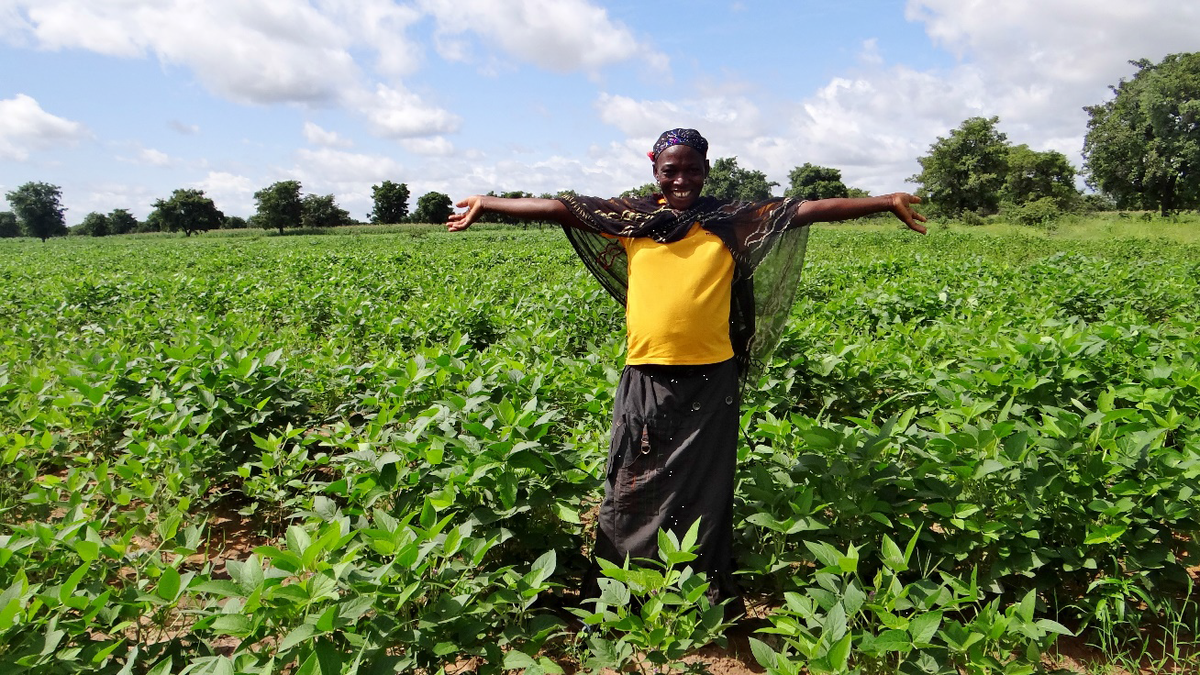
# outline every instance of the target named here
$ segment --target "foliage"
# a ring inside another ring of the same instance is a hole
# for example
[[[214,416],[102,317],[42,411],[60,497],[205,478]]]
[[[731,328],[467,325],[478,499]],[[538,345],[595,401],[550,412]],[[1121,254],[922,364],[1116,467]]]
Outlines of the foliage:
[[[1023,206],[1042,200],[1049,199],[1059,211],[1071,211],[1081,198],[1075,186],[1075,171],[1064,154],[1054,151],[1036,152],[1023,144],[1010,148],[1007,161],[1008,169],[1001,198],[1005,204]]]
[[[304,227],[309,228],[337,227],[354,224],[348,212],[337,205],[333,194],[322,196],[310,194],[303,197],[302,202],[302,215],[301,222]]]
[[[257,210],[253,218],[258,227],[265,229],[277,229],[281,235],[285,227],[300,227],[303,216],[303,206],[300,194],[300,181],[290,180],[277,182],[268,187],[258,191],[254,194]]]
[[[598,560],[604,577],[599,580],[600,596],[586,602],[593,605],[593,610],[575,609],[575,613],[589,629],[586,639],[589,654],[582,664],[587,672],[626,671],[636,666],[644,673],[659,673],[678,668],[682,658],[691,651],[723,638],[722,633],[729,625],[723,621],[724,604],[712,605],[707,596],[709,585],[703,574],[683,565],[696,559],[695,554],[699,520],[695,520],[681,541],[673,533],[660,530],[658,534],[658,561],[640,561],[644,566],[626,560],[622,566],[603,559]]]
[[[431,191],[421,196],[418,200],[417,207],[410,220],[416,223],[430,223],[437,224],[444,223],[453,211],[453,203],[448,195],[439,192]]]
[[[64,236],[68,233],[64,217],[65,208],[61,206],[61,189],[57,186],[42,182],[28,182],[5,194],[7,199],[25,235],[40,238],[44,243],[49,237]]]
[[[373,210],[368,216],[370,223],[404,223],[408,215],[408,202],[410,194],[407,184],[403,183],[396,183],[386,179],[380,184],[372,186]]]
[[[127,234],[135,231],[139,224],[136,218],[126,209],[119,208],[113,210],[107,217],[107,221],[108,233],[114,235]]]
[[[215,229],[219,229],[224,219],[224,214],[216,207],[214,202],[198,189],[175,189],[169,199],[159,199],[154,202],[154,209],[148,218],[155,222],[159,231],[177,232],[182,231],[189,237],[194,233],[203,232]]]
[[[248,223],[246,219],[239,216],[227,216],[222,220],[221,229],[243,229],[248,227]]]
[[[1040,669],[1041,656],[1058,635],[1071,634],[1069,630],[1051,619],[1035,619],[1036,593],[1029,590],[1020,602],[1001,610],[999,597],[988,602],[974,575],[964,580],[943,572],[930,574],[914,568],[914,552],[919,534],[914,534],[903,551],[889,536],[883,535],[878,554],[881,563],[873,574],[863,573],[860,550],[851,544],[844,553],[826,543],[805,542],[816,570],[803,590],[786,593],[786,606],[771,616],[771,626],[760,633],[782,636],[786,647],[779,653],[757,639],[751,643],[756,659],[773,675],[798,675],[802,666],[813,675],[855,672],[880,675],[896,673],[1030,673]]]
[[[1021,225],[1033,227],[1052,228],[1055,222],[1064,214],[1058,202],[1052,197],[1044,197],[1018,205],[1006,204],[1002,212],[1003,216]]]
[[[0,238],[13,238],[21,236],[21,230],[16,215],[8,211],[4,211],[0,213]]]
[[[473,230],[460,234],[400,228],[378,235],[72,238],[50,247],[19,239],[0,247],[0,668],[5,673],[294,672],[434,672],[469,660],[479,673],[526,667],[551,672],[576,649],[561,620],[587,565],[588,515],[599,499],[624,336],[621,309],[584,276],[570,248],[555,231]],[[1200,519],[1200,248],[1155,239],[1086,241],[939,231],[925,238],[831,226],[813,239],[796,310],[762,379],[746,389],[734,519],[741,586],[778,608],[756,651],[772,669],[849,665],[862,671],[1030,672],[1061,624],[1114,652],[1145,641],[1138,629],[1184,612]],[[703,584],[678,560],[676,581],[638,606],[608,606],[584,658],[623,658],[703,640],[703,605],[670,604]],[[633,565],[609,568],[609,578],[635,595],[672,573]],[[687,549],[685,538],[659,544],[667,557]]]
[[[620,194],[621,198],[640,197],[648,197],[660,193],[660,188],[657,183],[651,182],[625,191]]]
[[[90,212],[84,218],[80,225],[75,228],[73,233],[90,236],[106,236],[110,233],[108,219],[104,214],[97,212]]]
[[[811,200],[850,196],[847,186],[842,182],[840,170],[832,168],[814,165],[807,162],[801,166],[795,167],[789,174],[789,186],[783,195],[790,197]]]
[[[920,185],[919,196],[929,199],[940,212],[954,217],[965,211],[973,211],[983,215],[997,212],[1008,169],[1008,144],[1006,135],[995,128],[1000,118],[973,117],[966,120],[947,137],[939,137],[930,147],[928,155],[918,158],[922,171],[908,179]]]
[[[1089,184],[1114,198],[1120,208],[1158,209],[1164,216],[1173,211],[1200,208],[1200,52],[1170,54],[1156,65],[1145,59],[1131,62],[1138,70],[1131,81],[1121,80],[1113,89],[1115,96],[1110,101],[1085,108],[1089,115],[1088,130],[1084,144],[1085,167]]]
[[[766,174],[760,171],[742,168],[738,166],[736,157],[718,159],[713,163],[701,194],[723,199],[750,201],[757,201],[770,198],[772,188],[779,184],[767,181]]]

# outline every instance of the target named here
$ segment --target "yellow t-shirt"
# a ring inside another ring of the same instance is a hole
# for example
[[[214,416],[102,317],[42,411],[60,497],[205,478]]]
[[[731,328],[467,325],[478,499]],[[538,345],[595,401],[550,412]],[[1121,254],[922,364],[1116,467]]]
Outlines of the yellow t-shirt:
[[[729,328],[730,308],[734,261],[721,239],[695,223],[681,240],[664,244],[649,238],[621,238],[628,257],[627,325],[628,335],[627,364],[701,365],[722,362],[733,357]]]

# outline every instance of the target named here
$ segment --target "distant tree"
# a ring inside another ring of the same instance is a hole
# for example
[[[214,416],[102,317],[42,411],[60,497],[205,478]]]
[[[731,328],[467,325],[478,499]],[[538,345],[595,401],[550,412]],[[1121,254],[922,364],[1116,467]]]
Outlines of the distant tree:
[[[702,194],[723,199],[746,201],[757,201],[770,198],[772,188],[778,186],[778,183],[768,181],[765,173],[756,170],[744,169],[738,166],[736,157],[717,159],[712,165],[711,170],[702,190]]]
[[[1156,65],[1145,59],[1131,62],[1139,70],[1130,81],[1121,80],[1113,89],[1115,97],[1108,102],[1084,108],[1090,116],[1083,152],[1088,185],[1110,195],[1120,208],[1158,209],[1164,216],[1175,210],[1200,208],[1200,52],[1170,54]]]
[[[301,225],[303,216],[303,206],[300,194],[301,185],[299,181],[290,180],[277,182],[253,194],[257,205],[256,220],[263,229],[277,229],[281,235],[285,227],[297,227]]]
[[[1080,210],[1087,212],[1101,212],[1117,210],[1117,204],[1108,196],[1101,193],[1093,192],[1081,195],[1079,205]]]
[[[409,212],[408,203],[410,196],[409,187],[404,183],[396,183],[386,179],[382,184],[372,186],[372,194],[374,207],[368,218],[373,224],[391,224],[404,222]]]
[[[849,196],[848,189],[841,179],[841,173],[838,169],[814,165],[810,163],[806,163],[801,166],[795,167],[789,174],[789,186],[783,196],[812,200]]]
[[[411,222],[418,223],[429,223],[438,224],[445,223],[449,216],[453,211],[453,204],[449,196],[439,192],[430,191],[418,198],[417,207],[412,216]]]
[[[159,230],[172,232],[183,231],[187,237],[195,233],[219,228],[225,215],[217,208],[212,200],[204,195],[204,191],[197,189],[176,189],[168,199],[159,199],[154,202],[154,210],[150,217],[155,220]]]
[[[107,224],[109,233],[114,235],[131,233],[137,229],[139,223],[135,217],[126,209],[114,209],[107,217]]]
[[[108,217],[104,214],[97,212],[89,212],[83,219],[80,225],[75,229],[80,234],[96,237],[107,236],[110,232]]]
[[[141,233],[145,233],[167,231],[165,224],[162,219],[161,214],[158,210],[152,210],[144,221],[140,222],[134,232]]]
[[[922,186],[917,194],[930,200],[938,210],[949,215],[958,215],[965,211],[983,214],[996,213],[1001,200],[1001,191],[1007,178],[1008,143],[1006,135],[995,128],[999,121],[998,117],[974,117],[966,120],[947,137],[939,137],[930,147],[928,155],[917,159],[923,170],[908,180]]]
[[[848,187],[846,196],[850,198],[863,198],[871,196],[869,191],[861,188],[853,187]],[[888,218],[892,217],[890,213],[885,213],[881,214],[872,214]]]
[[[1055,151],[1040,152],[1031,150],[1026,144],[1010,147],[1008,158],[1008,172],[1001,196],[1004,203],[1021,205],[1047,198],[1061,211],[1071,210],[1076,204],[1079,196],[1075,183],[1075,170],[1063,153]]]
[[[38,237],[44,242],[50,237],[63,236],[68,233],[64,218],[65,208],[61,206],[61,191],[58,186],[43,182],[28,182],[7,193],[6,197],[13,210],[23,231],[27,236]]]
[[[649,197],[660,192],[659,184],[651,182],[625,191],[620,194],[620,197],[626,198],[643,197]]]
[[[302,197],[302,225],[307,228],[314,228],[334,227],[350,225],[354,222],[347,211],[337,206],[334,195],[317,195],[312,194]]]
[[[246,219],[239,216],[226,216],[221,223],[221,229],[243,229],[248,227],[248,223]]]
[[[13,238],[21,236],[21,232],[16,215],[8,211],[0,212],[0,238]]]

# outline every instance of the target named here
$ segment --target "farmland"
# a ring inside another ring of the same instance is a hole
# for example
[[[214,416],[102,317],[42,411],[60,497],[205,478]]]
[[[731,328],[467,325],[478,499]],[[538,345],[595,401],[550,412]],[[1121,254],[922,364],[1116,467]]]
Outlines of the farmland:
[[[574,612],[604,467],[611,400],[623,354],[623,313],[588,276],[555,230],[480,229],[457,235],[411,228],[315,236],[133,237],[0,242],[0,665],[4,673],[432,673],[443,667],[540,672],[668,663],[720,632],[720,615],[693,604],[700,580],[686,575],[687,542],[667,542],[667,564],[613,570],[606,611]],[[1032,673],[1059,634],[1072,634],[1117,654],[1147,626],[1184,643],[1197,620],[1189,570],[1200,564],[1195,537],[1200,506],[1200,246],[1157,238],[1082,238],[973,234],[936,228],[924,239],[895,228],[818,227],[794,315],[762,380],[745,395],[735,517],[741,584],[765,618],[752,643],[755,657],[772,672]],[[580,621],[597,626],[588,639],[575,638]]]

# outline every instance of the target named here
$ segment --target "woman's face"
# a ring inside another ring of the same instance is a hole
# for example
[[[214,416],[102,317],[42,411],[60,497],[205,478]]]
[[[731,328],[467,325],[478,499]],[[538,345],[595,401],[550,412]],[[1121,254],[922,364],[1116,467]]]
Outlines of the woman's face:
[[[654,177],[669,206],[676,210],[684,210],[692,206],[699,197],[705,180],[709,171],[709,164],[700,152],[686,145],[674,145],[658,154],[654,167]]]

